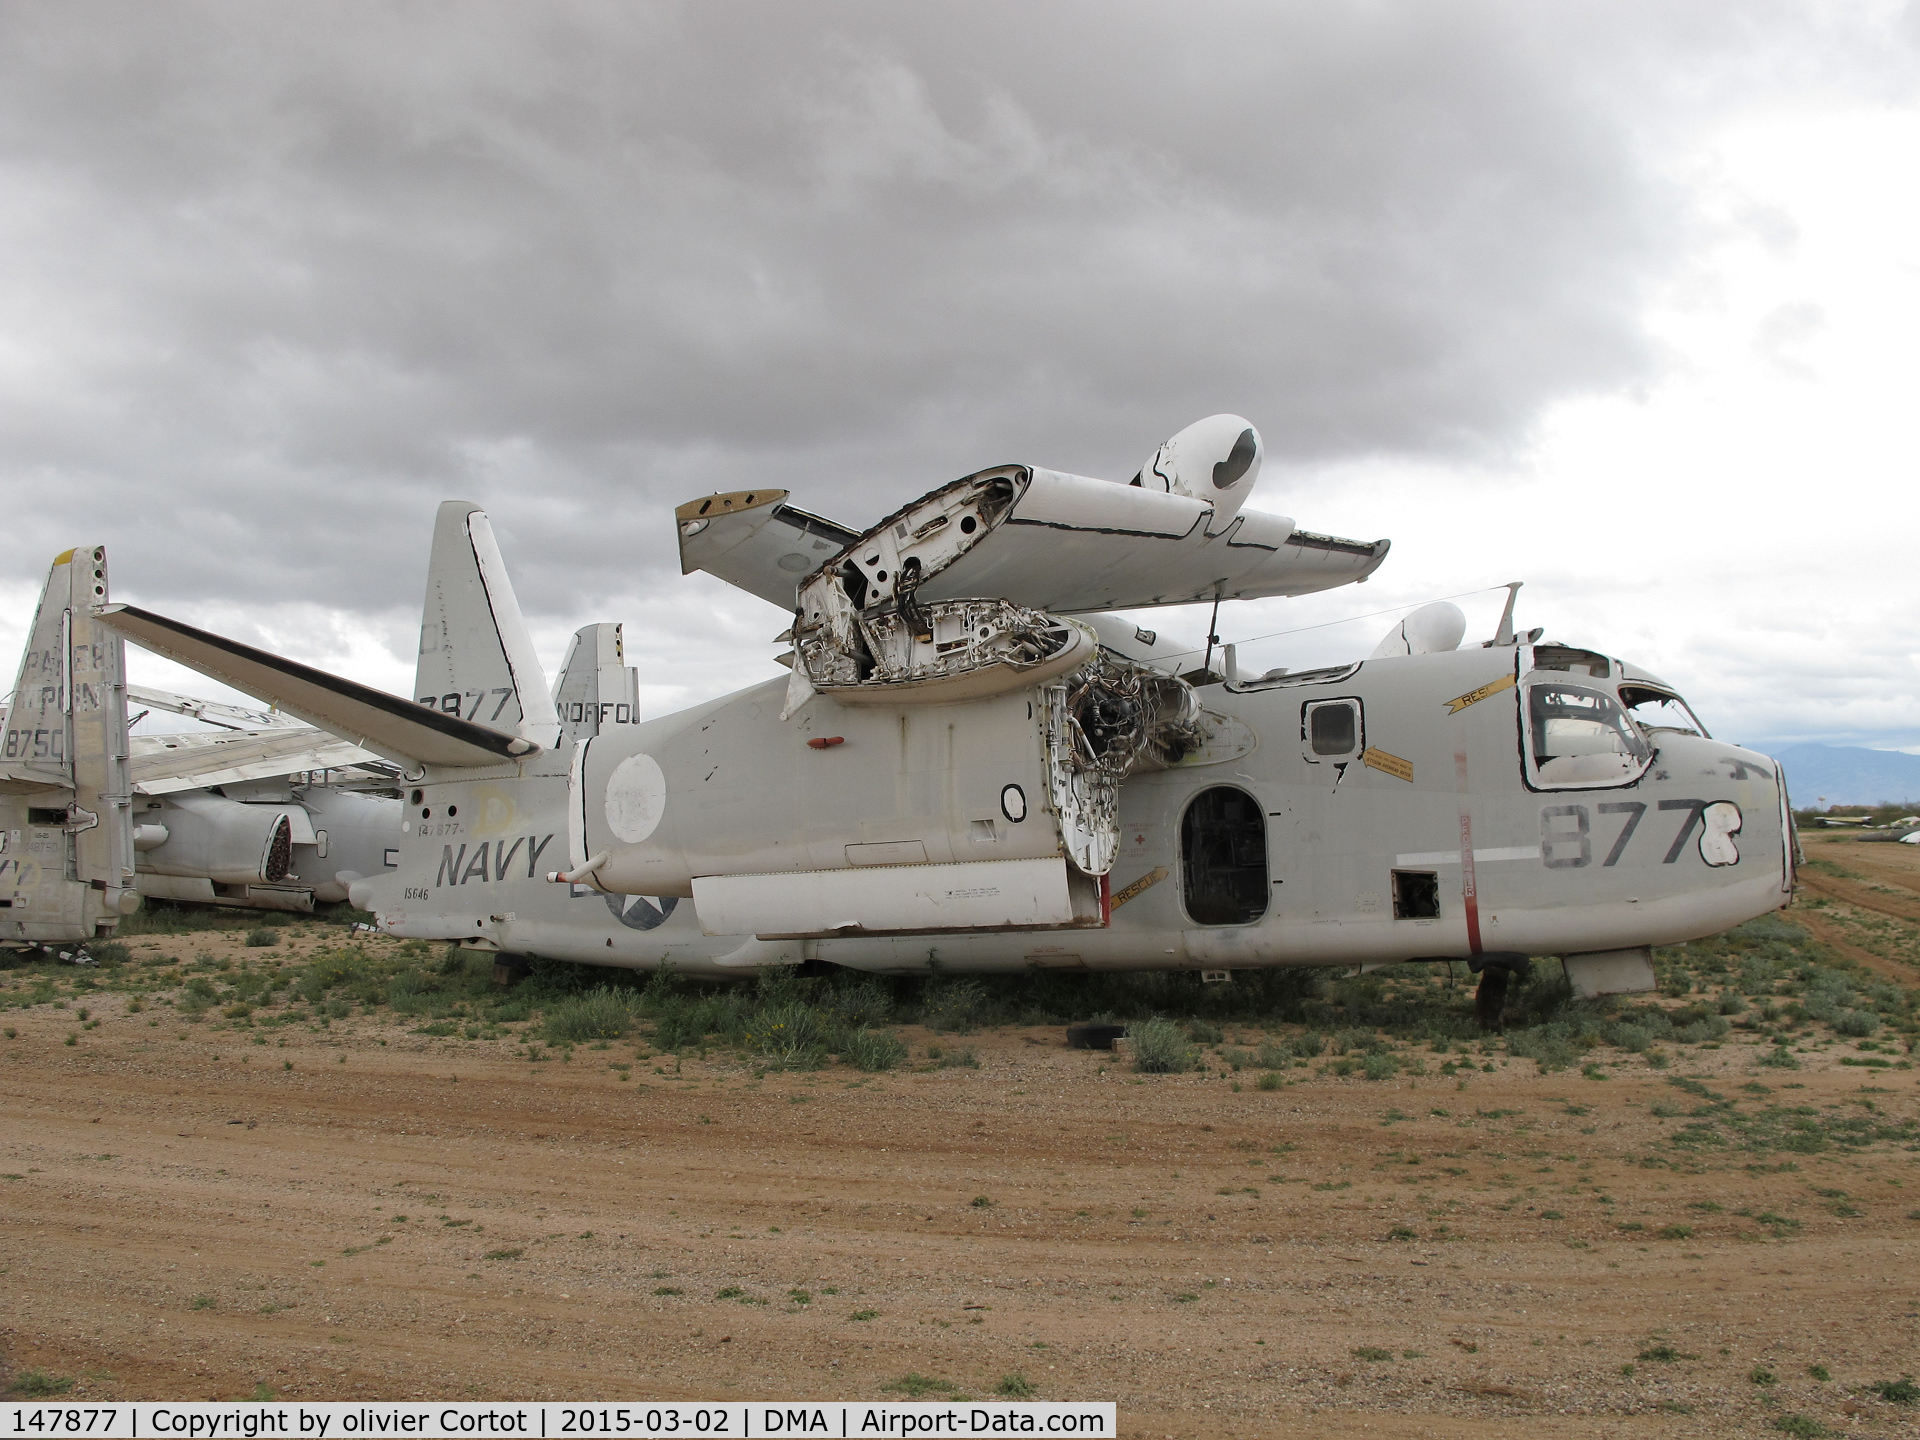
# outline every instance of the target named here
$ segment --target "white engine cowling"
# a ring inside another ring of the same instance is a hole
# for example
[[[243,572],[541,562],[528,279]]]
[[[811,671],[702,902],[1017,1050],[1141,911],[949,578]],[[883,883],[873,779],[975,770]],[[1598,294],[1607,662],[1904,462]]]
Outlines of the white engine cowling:
[[[278,883],[288,878],[292,867],[293,823],[285,808],[250,804],[205,794],[189,794],[171,798],[164,811],[165,842],[138,853],[138,870],[161,875],[197,877],[225,884]]]

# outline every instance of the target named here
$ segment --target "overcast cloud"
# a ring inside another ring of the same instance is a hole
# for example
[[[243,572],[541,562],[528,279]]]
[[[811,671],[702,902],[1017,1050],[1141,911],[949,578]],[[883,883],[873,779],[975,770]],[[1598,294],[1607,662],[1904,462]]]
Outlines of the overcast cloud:
[[[0,596],[21,611],[58,548],[106,540],[118,595],[405,689],[433,507],[451,496],[489,507],[549,661],[577,624],[622,618],[651,696],[664,703],[770,673],[772,610],[676,570],[670,507],[707,490],[783,485],[804,505],[859,525],[944,480],[1007,459],[1120,477],[1184,423],[1222,409],[1253,417],[1271,453],[1258,505],[1399,548],[1369,590],[1246,613],[1237,633],[1271,631],[1531,574],[1581,623],[1619,614],[1590,548],[1621,542],[1619,513],[1529,533],[1526,486],[1553,485],[1555,425],[1593,405],[1647,406],[1701,363],[1664,315],[1717,285],[1728,246],[1790,254],[1803,227],[1785,208],[1731,200],[1709,139],[1759,117],[1901,112],[1912,104],[1912,17],[1895,6],[1648,4],[483,4],[0,4],[0,478],[10,523],[0,546]],[[1752,331],[1751,361],[1781,385],[1818,386],[1820,337],[1845,319],[1804,294],[1774,306]],[[1772,643],[1743,633],[1722,699],[1767,734],[1812,733],[1819,717],[1750,709],[1772,666],[1835,627],[1819,622]],[[1906,697],[1841,732],[1920,743],[1912,632],[1877,640]],[[1687,647],[1642,614],[1595,642],[1681,658]],[[1741,614],[1677,619],[1725,638]],[[1327,643],[1362,652],[1390,620]]]

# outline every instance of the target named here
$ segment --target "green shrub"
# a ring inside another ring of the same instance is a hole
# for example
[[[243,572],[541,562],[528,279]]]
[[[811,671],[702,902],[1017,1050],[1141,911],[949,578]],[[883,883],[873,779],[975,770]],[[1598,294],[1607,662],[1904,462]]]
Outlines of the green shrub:
[[[1155,1017],[1130,1027],[1129,1034],[1136,1071],[1143,1073],[1179,1073],[1195,1068],[1196,1051],[1179,1026],[1166,1019]]]
[[[34,1369],[22,1373],[16,1377],[8,1388],[8,1395],[31,1399],[50,1398],[70,1393],[76,1381],[72,1377],[51,1375],[43,1369]]]
[[[1841,1034],[1852,1037],[1865,1037],[1874,1034],[1880,1026],[1880,1018],[1871,1012],[1858,1009],[1849,1009],[1839,1013],[1832,1021],[1834,1029]]]
[[[1652,1045],[1653,1037],[1645,1026],[1623,1021],[1610,1026],[1603,1032],[1607,1042],[1619,1048],[1636,1053],[1644,1052]]]
[[[827,1017],[803,1001],[789,1000],[765,1007],[749,1018],[742,1039],[755,1050],[761,1063],[771,1070],[815,1069],[823,1062],[829,1036]]]
[[[1770,1423],[1773,1428],[1799,1440],[1823,1440],[1834,1433],[1825,1426],[1809,1417],[1796,1413],[1788,1413],[1774,1418]]]
[[[1286,1082],[1279,1073],[1270,1071],[1261,1075],[1256,1083],[1256,1088],[1268,1091],[1282,1089]]]
[[[1900,1380],[1879,1382],[1869,1387],[1881,1398],[1895,1404],[1912,1405],[1920,1401],[1920,1385],[1916,1385],[1913,1375],[1905,1375]]]
[[[262,926],[249,931],[245,939],[246,946],[250,948],[267,948],[275,946],[279,943],[280,935],[278,931],[270,927]]]
[[[863,1028],[852,1032],[843,1040],[840,1053],[844,1062],[866,1072],[879,1072],[892,1069],[904,1061],[907,1055],[907,1047],[893,1033]]]
[[[1383,1052],[1367,1055],[1362,1066],[1365,1078],[1371,1081],[1377,1081],[1389,1078],[1398,1072],[1400,1065],[1398,1058],[1392,1054]]]
[[[985,990],[978,982],[969,980],[957,982],[939,982],[929,987],[922,1004],[921,1021],[929,1029],[939,1033],[971,1034],[987,1022],[991,1008]]]
[[[1020,1372],[1015,1371],[1002,1378],[995,1387],[995,1393],[1005,1398],[1016,1400],[1032,1399],[1037,1393],[1037,1387]]]
[[[1507,1051],[1517,1057],[1533,1059],[1541,1071],[1555,1071],[1571,1067],[1579,1061],[1581,1052],[1575,1028],[1567,1022],[1555,1021],[1542,1024],[1530,1029],[1513,1031],[1507,1035]]]
[[[1292,1056],[1303,1058],[1316,1058],[1325,1050],[1326,1038],[1316,1031],[1308,1030],[1292,1037],[1287,1043],[1287,1048]]]
[[[1187,1021],[1187,1031],[1190,1039],[1199,1045],[1219,1045],[1224,1039],[1224,1033],[1218,1026],[1201,1019]]]
[[[546,1007],[544,1018],[545,1037],[549,1043],[564,1044],[599,1039],[613,1039],[627,1035],[634,1021],[625,996],[607,986],[563,1001]]]

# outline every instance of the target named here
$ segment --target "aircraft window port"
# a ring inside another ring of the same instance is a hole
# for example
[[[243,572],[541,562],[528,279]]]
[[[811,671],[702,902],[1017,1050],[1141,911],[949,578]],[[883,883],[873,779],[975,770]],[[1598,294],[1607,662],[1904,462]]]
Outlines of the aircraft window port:
[[[53,827],[65,826],[68,816],[66,809],[29,807],[28,812],[28,822],[30,826]]]
[[[1270,901],[1265,822],[1260,806],[1249,794],[1235,787],[1221,786],[1201,791],[1189,805],[1182,820],[1181,843],[1184,896],[1187,913],[1197,925],[1246,925],[1255,923],[1265,915]]]
[[[1630,717],[1646,731],[1666,731],[1709,738],[1708,732],[1683,699],[1674,693],[1654,686],[1623,684],[1620,688],[1620,698]]]
[[[1351,697],[1326,701],[1306,702],[1302,712],[1302,728],[1306,758],[1311,762],[1343,762],[1356,758],[1363,747],[1361,702]]]
[[[1536,787],[1552,789],[1620,785],[1639,776],[1651,759],[1651,750],[1618,701],[1605,691],[1564,683],[1537,683],[1528,687],[1529,742],[1528,759]]]
[[[1532,667],[1536,670],[1551,670],[1585,674],[1594,678],[1608,678],[1612,668],[1608,658],[1595,652],[1568,646],[1551,645],[1534,647]]]
[[[1392,871],[1393,913],[1395,919],[1437,919],[1440,913],[1438,875],[1435,871]]]

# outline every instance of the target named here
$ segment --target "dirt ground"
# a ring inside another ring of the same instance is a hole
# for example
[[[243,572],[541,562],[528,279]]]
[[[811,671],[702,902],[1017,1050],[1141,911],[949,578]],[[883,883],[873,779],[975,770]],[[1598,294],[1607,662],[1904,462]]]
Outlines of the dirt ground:
[[[0,1053],[0,1380],[36,1370],[75,1379],[75,1397],[878,1399],[911,1374],[981,1397],[1017,1373],[1041,1399],[1115,1399],[1123,1434],[1143,1436],[1672,1436],[1791,1433],[1912,1434],[1920,1407],[1889,1403],[1868,1387],[1920,1369],[1920,1149],[1896,1142],[1764,1157],[1680,1145],[1697,1097],[1905,1120],[1920,1101],[1910,1058],[1854,1059],[1845,1045],[1807,1052],[1799,1071],[1759,1068],[1754,1036],[1683,1050],[1664,1073],[1639,1056],[1602,1049],[1589,1070],[1540,1075],[1531,1061],[1476,1056],[1474,1070],[1368,1082],[1296,1067],[1277,1090],[1230,1071],[1139,1077],[1110,1055],[1066,1050],[1058,1029],[1008,1029],[966,1037],[979,1068],[928,1068],[926,1031],[907,1030],[912,1066],[873,1078],[843,1069],[756,1077],[731,1056],[676,1062],[629,1041],[532,1064],[509,1044],[422,1035],[392,1014],[261,1031],[98,997],[7,1011]],[[1818,837],[1809,852],[1864,878],[1814,873],[1797,918],[1913,985],[1904,915],[1920,916],[1920,847],[1850,845]],[[232,933],[131,943],[213,951],[237,945]]]

